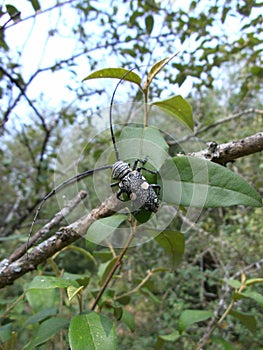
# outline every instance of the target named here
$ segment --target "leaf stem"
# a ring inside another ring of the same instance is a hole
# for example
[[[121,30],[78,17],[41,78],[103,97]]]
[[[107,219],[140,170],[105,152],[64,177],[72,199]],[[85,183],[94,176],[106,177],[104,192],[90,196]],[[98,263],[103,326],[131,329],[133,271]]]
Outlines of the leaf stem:
[[[144,127],[147,127],[148,123],[149,116],[149,112],[148,97],[148,89],[147,86],[144,90],[143,88],[144,98]]]

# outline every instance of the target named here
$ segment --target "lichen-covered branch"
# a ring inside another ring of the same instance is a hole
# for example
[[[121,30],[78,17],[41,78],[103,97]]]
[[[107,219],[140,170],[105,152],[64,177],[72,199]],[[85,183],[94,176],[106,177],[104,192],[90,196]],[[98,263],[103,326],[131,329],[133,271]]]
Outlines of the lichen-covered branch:
[[[64,218],[68,216],[68,214],[72,212],[77,205],[86,197],[87,193],[84,191],[80,191],[77,195],[77,196],[67,203],[68,204],[57,213],[55,215],[51,220],[40,229],[31,237],[29,237],[28,241],[21,246],[13,252],[9,258],[9,263],[11,263],[15,261],[25,254],[29,248],[30,248],[35,244],[41,240],[42,240],[48,235],[52,228],[53,228],[59,224]]]
[[[68,226],[62,228],[53,235],[39,244],[29,252],[24,254],[18,259],[10,263],[9,257],[0,262],[0,288],[2,288],[13,283],[18,278],[26,273],[35,269],[39,264],[43,263],[57,252],[61,250],[84,235],[87,231],[90,225],[95,221],[101,218],[106,217],[111,215],[125,206],[125,204],[117,199],[115,194],[114,194],[103,202],[99,207],[95,208],[89,213]]]
[[[203,158],[214,162],[220,164],[224,165],[229,162],[231,162],[238,158],[239,158],[259,152],[263,151],[263,132],[259,132],[255,134],[242,139],[222,144],[218,144],[215,142],[209,142],[206,149],[199,152],[195,152],[190,154],[189,155]]]

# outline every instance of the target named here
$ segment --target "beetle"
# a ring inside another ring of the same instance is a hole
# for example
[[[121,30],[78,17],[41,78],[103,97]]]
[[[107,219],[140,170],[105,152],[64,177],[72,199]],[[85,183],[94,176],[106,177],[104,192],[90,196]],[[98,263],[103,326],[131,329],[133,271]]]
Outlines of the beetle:
[[[149,184],[145,178],[141,173],[142,169],[156,175],[156,172],[150,170],[144,167],[137,167],[139,162],[144,165],[147,161],[147,157],[143,160],[137,159],[134,163],[132,169],[129,164],[124,162],[120,160],[113,164],[112,169],[112,175],[113,179],[119,180],[118,182],[111,184],[111,187],[118,185],[119,189],[117,193],[117,198],[121,200],[121,196],[124,192],[132,202],[131,211],[136,213],[142,208],[146,209],[147,211],[157,213],[159,205],[159,201],[158,196],[160,192],[160,186],[157,184]],[[154,188],[157,188],[155,193]]]
[[[158,197],[161,187],[157,184],[150,184],[141,173],[142,170],[152,174],[156,174],[159,172],[145,168],[145,164],[147,163],[147,156],[143,159],[136,159],[132,167],[127,163],[121,160],[119,156],[119,151],[117,147],[113,126],[112,116],[114,97],[119,85],[131,71],[136,68],[132,68],[124,74],[117,84],[111,97],[109,117],[110,125],[110,131],[116,159],[116,162],[112,165],[107,165],[90,170],[85,171],[70,178],[56,187],[49,193],[43,197],[38,208],[37,209],[29,233],[29,239],[31,235],[37,218],[42,207],[47,200],[58,192],[71,184],[95,173],[101,171],[108,169],[112,169],[112,177],[115,182],[109,185],[112,187],[118,186],[118,190],[116,194],[117,198],[122,201],[131,200],[131,212],[135,214],[139,213],[142,208],[151,213],[157,213],[159,206],[159,201]]]

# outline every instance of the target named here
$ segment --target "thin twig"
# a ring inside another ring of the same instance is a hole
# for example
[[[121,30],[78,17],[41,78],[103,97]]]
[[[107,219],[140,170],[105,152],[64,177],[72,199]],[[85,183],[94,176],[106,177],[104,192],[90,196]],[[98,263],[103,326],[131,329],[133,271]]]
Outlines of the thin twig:
[[[223,313],[223,314],[220,318],[219,315],[220,311],[225,307],[225,299],[229,293],[230,288],[227,284],[227,287],[223,295],[220,299],[218,303],[218,305],[215,311],[214,312],[214,316],[210,321],[208,325],[204,334],[200,340],[197,346],[196,350],[202,350],[204,346],[210,338],[213,333],[215,330],[223,321],[230,312],[235,304],[235,300],[232,299],[230,303]],[[232,276],[231,279],[235,279],[236,277],[241,276],[241,285],[238,291],[240,293],[244,290],[246,286],[245,283],[245,276],[244,272],[247,271],[246,272],[250,270],[256,266],[258,270],[260,267],[261,269],[261,264],[263,263],[263,259],[260,260],[249,265],[241,271],[239,271]],[[223,286],[225,285],[224,283]]]
[[[53,227],[54,227],[70,213],[73,211],[73,210],[79,203],[81,201],[86,197],[87,193],[84,191],[80,191],[76,197],[72,200],[62,209],[57,213],[55,215],[48,223],[35,233],[35,235],[28,240],[29,241],[25,243],[12,253],[12,254],[9,258],[9,262],[13,262],[18,259],[27,252],[27,250],[31,247],[41,239],[43,239],[50,231]]]
[[[41,121],[42,127],[43,125],[44,130],[48,130],[47,127],[46,123],[44,118],[27,95],[26,93],[27,85],[22,86],[20,82],[16,79],[5,69],[1,66],[0,65],[0,69],[4,75],[6,75],[9,79],[19,90],[35,113]]]
[[[118,300],[131,295],[137,293],[142,287],[149,279],[153,274],[153,271],[148,269],[147,274],[141,282],[133,289],[127,292],[122,294],[115,297],[114,300]]]
[[[28,16],[29,17],[22,18],[18,21],[20,22],[16,22],[9,25],[4,28],[6,30],[12,27],[18,23],[20,23],[24,21],[26,21],[30,19],[43,14],[47,12],[52,11],[52,10],[65,5],[68,4],[72,3],[77,0],[67,0],[69,1],[64,1],[60,3],[59,2],[55,5],[46,9],[42,10],[39,10],[32,15]],[[21,15],[21,12],[20,13]]]
[[[245,110],[244,110],[237,113],[221,119],[202,128],[198,130],[195,134],[195,136],[196,136],[207,131],[208,130],[222,124],[236,119],[243,116],[243,115],[255,113],[258,114],[263,115],[263,110],[258,109],[254,108],[250,108]]]
[[[241,117],[244,115],[251,114],[256,114],[263,115],[263,110],[254,108],[249,108],[247,109],[239,112],[235,114],[232,114],[224,118],[218,120],[202,128],[197,130],[191,135],[187,135],[178,140],[172,141],[167,142],[170,146],[183,143],[188,141],[191,139],[195,138],[208,130],[217,126],[231,121]]]
[[[115,263],[104,282],[98,294],[97,295],[95,300],[93,304],[92,305],[91,310],[94,310],[96,307],[104,292],[112,278],[115,272],[120,265],[125,254],[130,245],[130,244],[134,237],[136,232],[136,225],[137,225],[136,221],[135,221],[131,228],[131,232],[124,247]]]

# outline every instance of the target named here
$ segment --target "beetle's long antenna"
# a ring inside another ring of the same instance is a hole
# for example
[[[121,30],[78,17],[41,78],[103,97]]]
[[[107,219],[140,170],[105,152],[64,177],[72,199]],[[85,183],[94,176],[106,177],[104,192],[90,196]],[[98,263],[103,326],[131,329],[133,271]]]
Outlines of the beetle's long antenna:
[[[30,227],[30,231],[29,231],[27,243],[27,247],[26,252],[28,249],[28,243],[33,231],[33,228],[35,224],[40,211],[47,199],[48,199],[57,193],[71,184],[79,181],[86,177],[91,175],[96,172],[99,171],[111,168],[113,166],[109,165],[107,165],[91,170],[87,170],[68,179],[60,184],[56,187],[50,192],[42,198],[40,203],[36,211],[34,218]]]
[[[116,144],[115,137],[113,129],[112,116],[113,104],[115,95],[118,88],[118,87],[130,72],[131,72],[138,67],[133,67],[133,68],[126,72],[121,78],[117,84],[112,95],[110,105],[110,113],[109,117],[110,121],[110,129],[112,141],[114,148],[116,159],[118,161],[120,160],[119,156],[119,152]]]
[[[40,211],[47,200],[54,195],[64,188],[75,182],[79,181],[87,176],[91,175],[96,172],[99,171],[111,168],[113,167],[110,165],[106,165],[92,170],[88,170],[74,176],[65,181],[56,187],[49,193],[43,197],[37,209],[31,225],[28,237],[27,244],[27,249],[25,250],[28,250],[28,246],[29,240],[32,234],[34,225],[35,225],[37,219]],[[128,74],[135,69],[136,69],[136,66],[125,73],[121,78],[116,86],[112,95],[110,106],[110,127],[111,135],[117,162],[119,159],[119,154],[115,139],[114,131],[113,130],[112,115],[113,105],[115,94],[118,88],[118,87]]]

